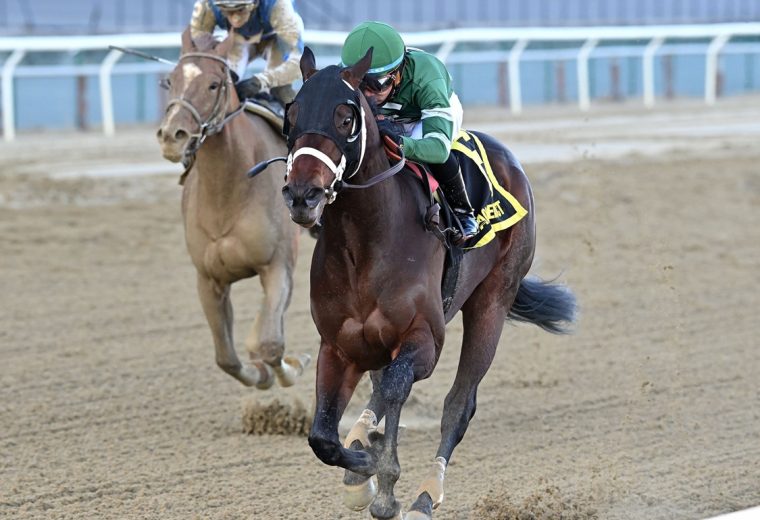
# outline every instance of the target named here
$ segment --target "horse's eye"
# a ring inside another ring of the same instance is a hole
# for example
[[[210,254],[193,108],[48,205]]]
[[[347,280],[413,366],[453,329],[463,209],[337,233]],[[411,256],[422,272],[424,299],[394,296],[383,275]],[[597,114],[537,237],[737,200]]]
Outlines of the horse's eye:
[[[342,125],[345,127],[346,127],[351,125],[353,121],[353,117],[351,116],[346,116],[348,117],[344,118]]]
[[[215,82],[211,84],[209,88],[212,92],[213,91],[219,88],[220,84],[217,82]]]

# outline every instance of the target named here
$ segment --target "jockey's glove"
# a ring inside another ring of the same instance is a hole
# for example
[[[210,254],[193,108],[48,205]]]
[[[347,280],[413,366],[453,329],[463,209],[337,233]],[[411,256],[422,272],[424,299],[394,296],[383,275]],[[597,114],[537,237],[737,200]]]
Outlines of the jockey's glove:
[[[386,136],[401,148],[403,142],[403,137],[401,134],[401,129],[400,125],[389,118],[377,119],[378,130],[381,136]]]
[[[262,82],[257,76],[252,76],[252,77],[235,83],[235,87],[238,97],[241,101],[247,99],[251,99],[262,90]]]

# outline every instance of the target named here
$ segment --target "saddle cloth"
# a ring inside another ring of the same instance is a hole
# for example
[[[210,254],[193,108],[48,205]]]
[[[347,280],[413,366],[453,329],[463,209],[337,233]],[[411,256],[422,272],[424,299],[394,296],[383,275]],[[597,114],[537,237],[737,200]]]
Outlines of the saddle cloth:
[[[457,156],[464,179],[468,195],[475,212],[480,231],[465,243],[463,249],[473,249],[484,246],[493,240],[497,233],[509,228],[521,220],[527,213],[518,200],[499,183],[494,173],[483,145],[475,133],[461,130],[452,146],[452,150]]]
[[[473,207],[479,227],[479,232],[468,240],[462,247],[465,251],[481,247],[491,242],[498,232],[509,228],[521,220],[527,213],[517,199],[500,185],[494,173],[482,143],[476,134],[462,130],[453,143],[452,150],[457,156],[464,180],[469,199]],[[445,200],[437,182],[424,165],[407,160],[407,166],[430,190],[441,206],[441,217],[445,227],[455,227],[452,212]],[[401,159],[396,146],[391,140],[385,139],[386,154],[394,161]],[[423,180],[422,175],[427,175],[427,181]]]

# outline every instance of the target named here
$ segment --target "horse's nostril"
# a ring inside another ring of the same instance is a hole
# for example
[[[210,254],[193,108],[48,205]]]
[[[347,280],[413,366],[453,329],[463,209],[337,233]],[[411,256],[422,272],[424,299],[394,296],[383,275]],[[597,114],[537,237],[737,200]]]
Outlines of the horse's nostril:
[[[309,189],[306,193],[304,197],[307,206],[311,208],[315,208],[319,203],[324,195],[324,189],[314,187]]]
[[[291,208],[294,202],[294,197],[292,191],[288,185],[287,185],[282,188],[282,194],[287,206]]]
[[[188,133],[181,129],[179,129],[175,132],[174,136],[175,140],[180,141],[185,139],[188,137]]]
[[[160,127],[156,133],[156,135],[158,139],[162,139],[163,135],[163,132],[161,128]]]

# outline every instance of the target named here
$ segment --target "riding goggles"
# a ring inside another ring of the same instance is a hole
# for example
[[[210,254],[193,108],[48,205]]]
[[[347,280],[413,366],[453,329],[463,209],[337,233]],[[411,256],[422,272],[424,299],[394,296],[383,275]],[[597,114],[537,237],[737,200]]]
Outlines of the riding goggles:
[[[221,3],[217,2],[217,5],[222,12],[229,13],[235,13],[245,11],[251,11],[255,9],[258,5],[258,0],[251,2],[240,1],[238,2],[227,2]]]
[[[362,88],[365,88],[375,92],[379,92],[385,89],[393,83],[396,79],[399,71],[396,68],[394,71],[380,75],[376,75],[366,74],[362,83]]]

